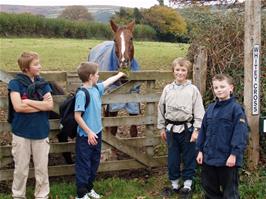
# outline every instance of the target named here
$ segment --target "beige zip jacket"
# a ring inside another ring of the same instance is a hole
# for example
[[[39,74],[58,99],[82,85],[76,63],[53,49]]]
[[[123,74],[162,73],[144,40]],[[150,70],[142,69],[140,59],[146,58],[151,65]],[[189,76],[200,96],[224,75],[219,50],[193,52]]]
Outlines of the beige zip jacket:
[[[157,128],[160,129],[167,128],[169,131],[172,126],[172,124],[165,125],[165,120],[167,119],[173,121],[188,121],[188,127],[192,126],[189,122],[193,119],[193,113],[194,115],[194,128],[200,128],[205,111],[204,108],[201,95],[198,89],[195,85],[191,84],[191,81],[187,80],[187,82],[183,84],[176,84],[175,81],[173,83],[166,85],[161,96],[158,106],[158,119]],[[173,132],[179,133],[184,130],[184,125],[173,126]]]

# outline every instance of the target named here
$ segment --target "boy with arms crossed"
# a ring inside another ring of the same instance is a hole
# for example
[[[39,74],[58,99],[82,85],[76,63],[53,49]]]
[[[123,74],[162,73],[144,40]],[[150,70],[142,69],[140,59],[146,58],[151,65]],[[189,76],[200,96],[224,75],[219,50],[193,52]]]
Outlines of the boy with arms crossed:
[[[34,196],[39,199],[43,198],[47,199],[49,194],[48,160],[49,148],[50,148],[48,135],[49,131],[48,111],[52,110],[53,106],[53,100],[51,94],[51,89],[48,83],[41,78],[39,76],[41,68],[39,57],[37,53],[33,52],[23,52],[18,60],[18,64],[22,72],[22,73],[17,74],[16,78],[9,82],[8,88],[13,110],[11,114],[13,115],[11,123],[13,135],[12,136],[12,154],[14,159],[15,165],[12,189],[12,194],[13,198],[26,198],[26,184],[28,176],[30,159],[32,153],[34,165],[36,183]]]

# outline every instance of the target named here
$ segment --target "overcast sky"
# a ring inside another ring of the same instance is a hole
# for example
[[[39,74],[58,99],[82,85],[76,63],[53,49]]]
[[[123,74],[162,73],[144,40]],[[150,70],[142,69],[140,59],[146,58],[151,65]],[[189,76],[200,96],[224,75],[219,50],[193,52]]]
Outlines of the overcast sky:
[[[158,2],[157,0],[0,0],[0,4],[21,5],[34,5],[43,6],[62,5],[113,5],[127,7],[128,7],[149,8],[154,5],[159,3]],[[168,0],[164,0],[165,4],[168,5]]]

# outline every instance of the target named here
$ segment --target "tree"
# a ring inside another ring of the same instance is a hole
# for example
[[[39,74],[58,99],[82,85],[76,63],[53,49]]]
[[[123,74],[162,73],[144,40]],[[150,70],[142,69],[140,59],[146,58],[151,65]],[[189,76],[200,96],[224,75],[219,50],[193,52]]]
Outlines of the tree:
[[[140,24],[143,18],[143,17],[141,13],[138,8],[134,8],[133,13],[133,17],[135,20],[136,24]]]
[[[238,3],[241,1],[239,0],[170,0],[168,1],[174,4],[198,4],[211,3],[209,2],[220,4],[233,4]]]
[[[182,35],[186,33],[187,31],[187,25],[184,19],[175,9],[165,6],[160,6],[156,5],[145,11],[144,12],[144,20],[146,24],[148,24],[154,28],[158,34],[158,36],[162,38],[163,37],[177,37]]]
[[[134,12],[132,8],[126,8],[120,7],[120,10],[117,12],[115,12],[115,16],[114,14],[111,19],[114,21],[115,21],[120,24],[125,24],[132,20],[133,18],[133,12]]]
[[[90,21],[94,20],[92,16],[88,11],[86,7],[82,6],[69,6],[67,7],[66,7],[58,18],[61,18],[76,21]]]
[[[164,0],[157,0],[160,6],[164,6]]]

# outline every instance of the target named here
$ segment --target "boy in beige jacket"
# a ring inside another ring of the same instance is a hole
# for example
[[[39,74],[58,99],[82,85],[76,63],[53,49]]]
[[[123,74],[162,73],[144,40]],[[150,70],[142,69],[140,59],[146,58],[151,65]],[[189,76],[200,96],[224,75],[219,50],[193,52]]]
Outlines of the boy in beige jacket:
[[[183,194],[188,194],[191,190],[192,182],[195,172],[196,163],[195,159],[196,157],[195,142],[197,138],[199,129],[201,126],[202,119],[205,113],[201,95],[196,86],[192,84],[187,78],[191,68],[191,62],[183,58],[176,58],[172,64],[172,69],[175,79],[171,84],[166,85],[161,96],[158,107],[158,127],[161,131],[161,138],[165,141],[167,141],[168,149],[168,175],[173,188],[164,190],[164,195],[169,195],[175,192],[180,192]],[[181,159],[184,164],[182,172],[180,168]],[[180,185],[180,179],[181,175],[183,180],[183,186]]]

